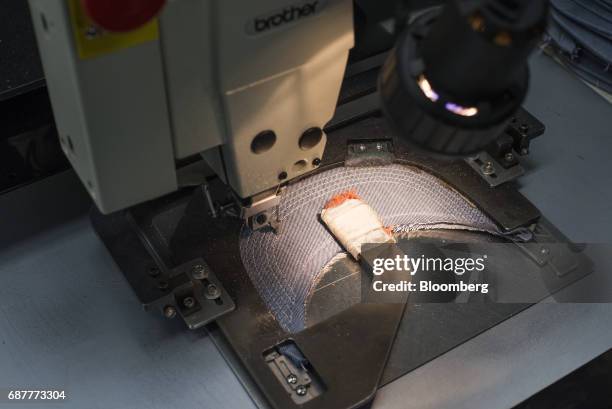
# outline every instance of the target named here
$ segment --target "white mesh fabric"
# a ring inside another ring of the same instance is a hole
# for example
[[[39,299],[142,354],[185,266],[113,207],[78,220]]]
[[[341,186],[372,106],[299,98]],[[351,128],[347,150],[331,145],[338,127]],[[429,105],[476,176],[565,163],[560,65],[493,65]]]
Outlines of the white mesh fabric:
[[[252,231],[246,226],[241,232],[240,249],[242,260],[248,274],[258,292],[281,326],[287,331],[293,333],[304,329],[305,315],[305,305],[309,293],[317,281],[318,275],[329,260],[343,250],[319,220],[319,214],[326,202],[334,195],[353,189],[378,213],[385,224],[405,231],[412,230],[442,228],[468,229],[500,234],[496,224],[458,193],[442,183],[438,178],[415,168],[399,165],[380,167],[351,168],[343,167],[320,173],[290,186],[282,197],[278,211],[281,228],[278,234],[270,230]]]

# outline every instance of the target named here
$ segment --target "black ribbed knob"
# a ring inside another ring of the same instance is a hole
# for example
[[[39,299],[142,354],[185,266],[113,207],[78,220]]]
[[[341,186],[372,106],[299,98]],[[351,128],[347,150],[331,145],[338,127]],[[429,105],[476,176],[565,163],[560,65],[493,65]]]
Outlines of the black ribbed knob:
[[[393,132],[416,148],[438,156],[447,157],[468,156],[478,153],[501,134],[525,98],[528,89],[529,75],[527,58],[535,43],[539,30],[532,30],[530,39],[517,34],[514,38],[514,31],[498,32],[499,24],[487,28],[488,21],[484,12],[480,14],[479,9],[467,10],[456,1],[451,1],[443,8],[432,9],[414,20],[399,37],[382,70],[379,79],[379,89],[382,109]],[[531,0],[538,5],[538,16],[545,17],[544,0]],[[452,42],[451,38],[459,38],[463,40]]]

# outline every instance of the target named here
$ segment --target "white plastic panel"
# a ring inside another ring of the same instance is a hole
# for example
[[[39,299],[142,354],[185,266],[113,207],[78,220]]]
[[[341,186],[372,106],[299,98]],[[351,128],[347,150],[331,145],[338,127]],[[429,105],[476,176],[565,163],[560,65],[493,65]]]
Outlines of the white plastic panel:
[[[159,42],[154,40],[84,60],[77,55],[66,0],[30,0],[34,24],[60,139],[67,156],[102,212],[112,212],[159,196],[176,189],[174,158],[168,115]]]
[[[210,23],[211,2],[200,0],[174,0],[167,4],[161,17],[161,39],[167,90],[176,158],[183,158],[206,150],[219,145],[223,142],[222,125],[223,118],[220,109],[220,95],[215,79],[214,72],[212,27]]]
[[[279,182],[278,175],[285,171],[290,179],[312,170],[314,159],[321,158],[325,144],[325,135],[316,146],[306,150],[301,150],[298,143],[303,132],[312,127],[323,128],[333,115],[350,49],[353,45],[352,2],[348,0],[306,1],[293,3],[285,1],[270,1],[244,2],[237,0],[215,1],[218,73],[227,124],[228,137],[223,148],[229,183],[243,198],[274,187]],[[277,137],[276,142],[269,151],[258,154],[251,151],[251,142],[256,135],[265,130],[273,130]],[[257,19],[282,22],[259,33],[253,33]],[[310,7],[314,11],[298,19],[296,10]],[[299,161],[304,161],[306,166],[295,166]],[[285,21],[278,16],[292,16]]]

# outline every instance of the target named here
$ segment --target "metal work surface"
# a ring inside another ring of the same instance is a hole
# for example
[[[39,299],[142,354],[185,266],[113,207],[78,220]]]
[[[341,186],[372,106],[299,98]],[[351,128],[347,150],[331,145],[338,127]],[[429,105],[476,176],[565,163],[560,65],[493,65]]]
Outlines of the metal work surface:
[[[251,408],[255,407],[209,338],[200,330],[189,333],[179,321],[163,321],[161,317],[143,312],[120,272],[92,230],[84,215],[75,210],[78,218],[55,227],[44,226],[43,232],[13,241],[10,233],[39,215],[68,200],[87,200],[59,195],[54,199],[31,189],[9,204],[5,198],[0,198],[0,271],[3,281],[0,292],[0,387],[46,387],[65,388],[70,399],[57,407],[204,408]],[[601,324],[612,320],[612,305],[541,305],[529,309],[383,388],[373,406],[382,408],[431,407],[510,407],[603,352],[612,346],[612,328]],[[533,92],[527,107],[548,126],[547,134],[534,143],[529,173],[522,179],[523,191],[555,225],[573,240],[609,242],[608,227],[612,221],[611,165],[606,157],[612,146],[606,127],[612,108],[550,60],[540,57],[534,60]],[[68,174],[48,183],[74,184],[74,178]],[[22,209],[16,206],[19,201],[41,205]]]

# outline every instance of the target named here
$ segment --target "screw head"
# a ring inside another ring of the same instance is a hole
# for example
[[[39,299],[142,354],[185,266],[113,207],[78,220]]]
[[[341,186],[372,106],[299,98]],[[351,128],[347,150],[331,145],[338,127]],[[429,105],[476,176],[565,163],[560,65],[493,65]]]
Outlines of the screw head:
[[[285,180],[288,176],[287,172],[284,171],[282,172],[278,175],[278,179],[281,180]]]
[[[206,278],[208,274],[204,266],[200,264],[197,264],[192,267],[192,277],[195,279],[202,280]]]
[[[303,385],[299,385],[298,387],[297,385],[296,391],[295,389],[297,395],[300,396],[305,396],[307,392],[307,387]]]
[[[361,152],[365,152],[367,148],[366,147],[364,144],[360,144],[359,147],[359,151]]]
[[[547,247],[542,247],[540,250],[540,252],[541,254],[546,256],[547,255],[551,252],[550,251]]]
[[[184,307],[189,308],[193,308],[195,305],[195,299],[192,297],[186,297],[183,299],[183,303]]]
[[[486,175],[490,175],[494,173],[495,173],[495,169],[492,163],[493,162],[487,161],[482,167],[482,173]]]
[[[100,34],[98,29],[94,26],[88,26],[85,32],[86,39],[92,39],[96,38]]]
[[[163,312],[164,317],[171,319],[175,317],[177,312],[175,307],[171,305],[168,305],[164,307]]]
[[[505,154],[504,159],[507,162],[511,162],[515,160],[515,157],[513,153],[511,152],[509,152]]]
[[[262,212],[256,216],[255,220],[258,225],[262,225],[266,223],[267,221],[267,216],[266,214]]]
[[[205,292],[205,296],[207,299],[212,300],[216,299],[220,297],[221,293],[217,286],[216,285],[211,283],[206,287]]]
[[[298,379],[296,375],[292,373],[288,375],[286,379],[289,384],[296,384],[298,381]]]
[[[320,158],[316,158],[312,161],[312,165],[315,167],[317,167],[321,164],[321,160]]]

